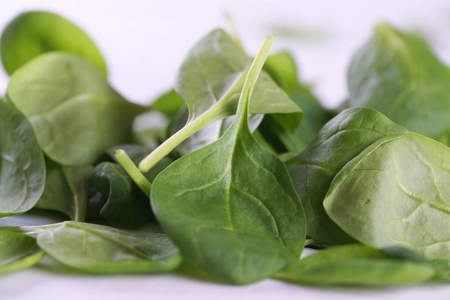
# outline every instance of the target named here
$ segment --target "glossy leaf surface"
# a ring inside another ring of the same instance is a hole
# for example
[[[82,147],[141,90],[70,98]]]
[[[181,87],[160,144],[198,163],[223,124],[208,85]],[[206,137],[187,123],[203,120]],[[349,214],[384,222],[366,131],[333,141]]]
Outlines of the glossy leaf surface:
[[[70,222],[64,222],[58,227],[38,234],[37,239],[38,244],[46,253],[59,262],[67,266],[87,272],[111,274],[118,273],[144,273],[170,271],[177,267],[181,261],[178,250],[166,235],[146,232],[137,232],[120,230],[109,227],[86,223]]]
[[[350,104],[354,106],[367,106],[377,109],[393,121],[407,128],[408,130],[422,134],[438,140],[450,133],[450,83],[450,69],[440,62],[428,45],[418,36],[401,32],[386,24],[381,24],[376,27],[375,32],[367,44],[355,54],[348,71],[348,83],[350,95]]]
[[[450,260],[450,222],[450,148],[431,139],[414,133],[407,133],[400,135],[383,138],[373,144],[353,159],[336,175],[324,200],[324,207],[331,219],[350,235],[364,244],[379,248],[390,246],[403,246],[413,249],[430,259]]]
[[[408,131],[404,128],[392,122],[382,114],[372,109],[366,108],[351,108],[344,111],[330,121],[322,128],[317,137],[306,149],[295,158],[288,162],[289,170],[297,192],[301,199],[306,213],[308,228],[308,236],[320,241],[332,244],[337,244],[351,242],[351,238],[338,227],[328,216],[323,207],[323,201],[333,179],[338,172],[352,159],[358,155],[373,143],[387,136],[398,135]]]
[[[36,243],[36,239],[24,234],[8,232],[0,232],[0,274],[11,272],[30,267],[38,262],[43,257],[44,253],[39,248]]]
[[[227,132],[217,141],[177,160],[157,176],[153,184],[151,197],[155,215],[163,228],[180,248],[185,258],[198,268],[219,279],[235,284],[246,284],[266,278],[299,258],[304,246],[305,234],[304,213],[285,166],[254,139],[248,128],[248,101],[270,46],[270,39],[255,59],[243,89],[237,115]]]
[[[15,107],[10,104],[0,101],[0,150],[1,154],[0,171],[0,217],[19,214],[29,210],[36,204],[44,189],[46,172],[44,158],[36,140],[31,124]]]
[[[84,31],[71,22],[62,17],[52,13],[40,11],[29,11],[21,14],[11,21],[2,33],[0,44],[1,50],[1,56],[4,67],[8,74],[12,75],[15,71],[34,58],[47,52],[54,51],[62,51],[74,54],[88,60],[100,70],[104,76],[108,73],[105,62],[101,54],[94,43]]]
[[[39,143],[44,152],[52,159],[64,165],[85,165],[93,163],[110,147],[116,144],[128,142],[131,138],[131,126],[134,117],[144,109],[140,106],[128,102],[124,99],[111,88],[104,77],[94,66],[84,59],[66,53],[54,52],[42,55],[26,64],[12,76],[7,90],[8,97],[20,111],[24,113],[31,122]]]

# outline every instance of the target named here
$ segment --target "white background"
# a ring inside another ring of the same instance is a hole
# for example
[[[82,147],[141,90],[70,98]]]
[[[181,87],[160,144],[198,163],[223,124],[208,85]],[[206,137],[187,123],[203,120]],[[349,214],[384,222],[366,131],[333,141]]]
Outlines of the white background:
[[[62,15],[82,27],[95,41],[106,58],[109,69],[111,84],[129,100],[146,103],[171,87],[178,67],[190,47],[199,39],[218,26],[228,28],[224,15],[225,11],[231,14],[247,52],[254,55],[266,35],[278,33],[279,37],[273,50],[290,50],[297,59],[302,79],[312,84],[319,97],[327,107],[335,107],[347,96],[345,74],[352,53],[368,39],[376,22],[386,21],[405,29],[424,31],[441,58],[450,63],[450,0],[366,1],[357,0],[327,1],[243,1],[122,1],[0,0],[0,30],[19,13],[26,10],[48,10]],[[396,288],[372,289],[310,288],[269,280],[247,287],[232,287],[190,279],[177,275],[121,276],[87,276],[62,270],[45,259],[42,264],[32,269],[0,276],[0,299],[153,299],[330,299],[450,299],[450,286],[430,285]],[[0,73],[0,95],[4,94],[8,79],[2,69]],[[0,225],[16,223],[24,220],[7,218],[0,221]],[[280,31],[281,26],[302,33],[287,35]]]

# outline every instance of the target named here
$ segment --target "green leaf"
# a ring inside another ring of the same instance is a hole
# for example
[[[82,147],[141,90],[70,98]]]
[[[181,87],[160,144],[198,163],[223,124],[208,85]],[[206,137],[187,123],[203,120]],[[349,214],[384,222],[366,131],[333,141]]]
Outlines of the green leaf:
[[[10,81],[7,91],[8,98],[13,102],[16,107],[24,113],[31,122],[39,143],[44,152],[52,159],[64,165],[86,165],[94,163],[108,148],[116,144],[128,142],[131,138],[131,129],[133,118],[139,113],[143,111],[143,107],[128,102],[111,88],[104,77],[94,66],[84,59],[69,54],[53,52],[37,57],[15,72]]]
[[[297,113],[285,114],[275,114],[266,116],[261,125],[260,130],[265,138],[279,153],[286,152],[299,152],[303,150],[310,144],[324,124],[330,119],[330,114],[323,107],[319,101],[311,91],[309,87],[299,82],[297,71],[297,67],[293,58],[288,52],[281,52],[274,55],[270,56],[265,64],[264,68],[277,83],[281,87],[287,92],[289,96],[303,111],[303,117]]]
[[[0,150],[1,154],[0,169],[0,217],[19,214],[23,213],[31,209],[39,199],[44,189],[46,172],[44,158],[34,135],[33,130],[28,120],[13,106],[4,102],[0,102]]]
[[[415,133],[406,133],[399,135],[389,136],[378,140],[345,165],[335,177],[324,200],[324,208],[332,220],[351,236],[364,244],[379,248],[398,245],[408,247],[430,259],[438,259],[450,261],[450,233],[448,229],[450,225],[450,148],[433,140]]]
[[[67,215],[71,220],[78,221],[84,221],[86,213],[89,192],[88,181],[93,168],[92,166],[70,167],[65,167],[49,159],[46,159],[47,174],[44,192],[35,207],[38,208],[58,211]]]
[[[181,260],[178,250],[166,235],[146,232],[124,231],[104,226],[85,223],[71,222],[65,222],[53,229],[39,233],[37,237],[38,245],[49,255],[57,261],[65,265],[85,272],[111,274],[122,273],[145,273],[169,271],[174,269],[180,264]]]
[[[249,67],[252,61],[242,49],[222,30],[218,29],[210,33],[193,47],[181,67],[175,90],[185,101],[190,113],[189,122],[197,118],[221,100],[227,102],[227,107],[221,112],[230,115],[235,114],[240,93]],[[249,112],[258,114],[302,112],[264,71],[259,77],[249,105]]]
[[[176,90],[170,90],[170,91],[164,94],[158,98],[150,105],[150,109],[156,111],[160,112],[170,117],[174,117],[184,106],[185,108],[185,103],[183,99],[174,91]]]
[[[350,104],[354,106],[367,106],[377,109],[393,121],[405,127],[411,131],[425,135],[438,140],[450,132],[450,76],[450,69],[439,61],[426,43],[416,35],[403,33],[386,24],[379,24],[369,42],[355,54],[348,71],[348,83],[350,95]]]
[[[383,252],[363,245],[355,245],[357,244],[329,248],[307,257],[279,273],[274,276],[278,279],[302,284],[321,285],[350,285],[383,286],[412,284],[426,281],[434,277],[437,271],[430,264],[391,257]]]
[[[0,232],[0,274],[24,269],[30,267],[38,262],[44,255],[44,254],[39,248],[36,243],[36,239],[24,234],[8,232]]]
[[[107,74],[107,70],[105,62],[101,54],[94,43],[85,32],[74,24],[58,15],[52,13],[39,11],[30,11],[19,15],[8,24],[2,34],[0,44],[2,62],[7,73],[11,75],[18,69],[34,58],[47,52],[54,51],[62,51],[74,54],[88,60],[100,70],[105,77]]]
[[[93,171],[90,179],[91,183],[102,195],[106,202],[99,213],[110,223],[121,228],[134,229],[141,227],[147,223],[152,215],[148,196],[142,193],[125,171],[120,165],[108,162],[103,162],[97,166]]]
[[[248,105],[249,99],[273,39],[269,38],[264,44],[251,67],[242,92],[236,117],[226,133],[217,141],[201,149],[180,158],[158,175],[154,181],[151,194],[152,204],[156,216],[162,227],[180,248],[183,255],[192,264],[215,278],[235,284],[247,284],[266,278],[299,259],[305,240],[304,212],[285,166],[254,139],[248,127]]]
[[[329,218],[323,207],[323,201],[334,177],[347,163],[375,142],[385,137],[401,134],[408,131],[404,128],[392,122],[382,114],[370,108],[351,108],[344,111],[330,121],[322,128],[317,137],[306,149],[295,158],[287,162],[294,185],[305,209],[308,227],[308,236],[316,240],[331,244],[338,244],[352,242],[351,238]]]
[[[189,110],[189,117],[186,125],[143,160],[139,165],[140,170],[145,172],[152,168],[160,159],[169,153],[184,140],[199,130],[221,119],[235,114],[238,101],[251,61],[241,48],[222,30],[214,30],[194,46],[181,66],[175,90],[184,100]],[[280,113],[297,113],[301,116],[301,110],[273,80],[263,71],[258,80],[250,104],[249,112],[253,114]]]

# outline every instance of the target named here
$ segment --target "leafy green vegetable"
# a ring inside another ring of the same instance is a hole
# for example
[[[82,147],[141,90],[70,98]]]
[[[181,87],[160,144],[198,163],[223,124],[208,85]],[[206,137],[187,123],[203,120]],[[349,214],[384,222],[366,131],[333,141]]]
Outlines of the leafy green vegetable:
[[[64,265],[87,272],[111,274],[118,273],[144,273],[168,271],[175,269],[182,260],[177,249],[166,235],[146,232],[123,231],[109,227],[85,223],[71,222],[65,222],[53,229],[44,231],[38,234],[37,239],[38,245],[50,256]]]
[[[176,86],[176,91],[184,100],[189,110],[189,117],[186,126],[171,137],[142,161],[139,165],[140,170],[146,172],[184,140],[199,130],[225,117],[235,114],[240,92],[242,88],[251,60],[235,42],[222,30],[215,30],[208,35],[195,45],[182,65],[179,74]],[[293,102],[289,98],[283,90],[278,87],[266,73],[262,73],[255,88],[249,110],[250,113],[301,113],[300,108]]]
[[[10,232],[0,232],[0,274],[1,274],[27,268],[35,264],[43,257],[44,253],[40,251],[38,246],[37,246],[35,238],[23,234]]]
[[[379,250],[362,245],[355,244],[330,248],[319,252],[304,259],[275,275],[277,279],[303,284],[322,285],[369,285],[382,286],[411,284],[425,281],[431,279],[436,275],[436,271],[433,266],[427,263],[394,258]]]
[[[333,179],[340,170],[351,160],[362,152],[373,143],[385,137],[394,136],[408,132],[404,128],[392,122],[382,114],[372,109],[366,108],[351,108],[344,111],[327,123],[319,133],[317,138],[301,153],[295,158],[287,162],[294,185],[305,209],[308,227],[308,236],[323,242],[333,244],[347,243],[353,241],[348,235],[329,218],[323,207],[323,201]]]
[[[294,262],[300,257],[305,241],[304,213],[285,166],[272,154],[268,152],[252,137],[248,127],[248,103],[260,72],[274,38],[268,38],[250,68],[241,95],[236,117],[226,133],[217,141],[199,150],[180,158],[157,176],[153,184],[151,197],[155,215],[163,228],[180,248],[185,258],[198,268],[219,279],[235,284],[246,284],[263,279]]]
[[[439,61],[426,43],[416,35],[403,33],[386,24],[379,24],[369,42],[355,54],[348,71],[348,83],[350,95],[350,104],[354,106],[367,106],[377,109],[393,121],[405,127],[410,130],[439,140],[444,136],[448,136],[450,132],[450,76],[450,69]]]
[[[68,52],[87,59],[101,71],[103,75],[107,75],[107,67],[101,54],[94,43],[84,31],[69,21],[59,16],[52,13],[39,11],[30,11],[19,15],[8,24],[2,34],[0,43],[1,57],[4,67],[8,74],[11,75],[18,69],[34,58],[44,53],[51,51],[61,51]]]
[[[45,187],[43,194],[35,206],[37,208],[55,210],[63,213],[70,217],[71,220],[78,221],[84,221],[86,213],[88,198],[88,181],[93,168],[92,166],[70,167],[64,167],[49,159],[46,159],[46,163],[47,173]]]
[[[285,90],[293,101],[303,110],[303,119],[298,117],[298,113],[286,114],[274,114],[265,116],[260,128],[263,135],[278,152],[300,152],[310,144],[324,124],[330,119],[330,113],[325,110],[311,91],[309,87],[299,82],[296,65],[294,60],[290,54],[286,52],[280,52],[280,53],[270,56],[265,64],[264,68],[277,84]]]
[[[150,105],[150,109],[156,111],[160,112],[170,117],[174,117],[184,106],[185,108],[185,103],[183,99],[174,91],[176,90],[170,90],[170,91],[164,94],[158,98]]]
[[[0,150],[1,154],[0,169],[0,217],[18,214],[28,211],[36,204],[44,189],[46,172],[44,158],[34,135],[33,130],[28,120],[13,106],[7,103],[0,101]]]
[[[38,141],[44,152],[52,159],[64,165],[86,165],[94,163],[108,148],[116,144],[128,142],[131,138],[131,127],[133,119],[137,114],[143,111],[143,107],[128,102],[124,99],[111,88],[104,77],[94,66],[84,59],[69,54],[53,52],[37,57],[15,72],[10,81],[7,91],[8,98],[30,119]]]
[[[352,237],[365,244],[379,248],[398,245],[405,246],[415,250],[430,259],[440,259],[450,261],[450,231],[445,229],[450,227],[450,187],[449,183],[450,173],[450,148],[433,140],[415,133],[405,133],[398,135],[387,136],[375,142],[346,164],[335,177],[324,200],[324,207],[330,218]]]
[[[120,165],[108,162],[103,162],[97,166],[93,171],[90,180],[93,185],[102,195],[107,201],[99,213],[110,223],[121,228],[134,229],[141,227],[149,220],[152,215],[148,195],[143,194]]]

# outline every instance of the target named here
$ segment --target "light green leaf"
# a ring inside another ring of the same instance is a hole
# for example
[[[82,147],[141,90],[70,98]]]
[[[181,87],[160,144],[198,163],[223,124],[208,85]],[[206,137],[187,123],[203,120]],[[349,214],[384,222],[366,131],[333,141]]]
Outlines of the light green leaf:
[[[355,244],[330,248],[309,256],[277,274],[275,278],[282,280],[303,284],[318,285],[350,285],[383,286],[413,284],[431,279],[436,275],[436,271],[431,264],[392,257],[379,250],[362,245]]]
[[[8,232],[0,232],[0,274],[24,269],[30,267],[38,262],[44,255],[44,254],[39,248],[36,243],[36,239],[24,234]]]
[[[32,127],[28,120],[15,107],[10,104],[0,101],[0,150],[1,154],[0,169],[0,217],[24,213],[32,208],[39,199],[44,189],[46,172],[44,158],[36,140]]]
[[[111,88],[104,77],[94,66],[84,59],[69,54],[53,52],[37,57],[15,72],[10,81],[7,91],[8,97],[20,111],[24,113],[31,122],[39,143],[44,152],[52,159],[64,165],[85,165],[94,163],[108,148],[116,144],[128,142],[131,138],[131,129],[133,118],[139,113],[143,111],[143,107],[128,102]]]
[[[11,75],[18,69],[34,58],[44,53],[52,51],[62,51],[74,54],[88,60],[100,70],[103,75],[107,76],[107,67],[101,54],[94,43],[85,32],[74,24],[60,16],[52,13],[39,11],[30,11],[19,15],[8,24],[2,34],[0,43],[1,51],[1,56],[4,67],[8,74]]]
[[[438,259],[450,261],[450,202],[450,148],[433,140],[414,133],[405,133],[400,135],[389,136],[378,140],[345,165],[335,177],[324,200],[325,210],[332,220],[351,236],[364,244],[379,248],[390,246],[404,246],[412,249],[430,259]]]
[[[350,104],[354,106],[367,106],[377,109],[393,121],[405,127],[411,131],[425,135],[438,140],[450,133],[450,69],[439,61],[428,45],[416,35],[404,33],[393,28],[387,24],[379,24],[369,42],[355,54],[348,71],[348,83],[350,95]]]
[[[106,202],[99,213],[110,223],[121,228],[134,229],[141,227],[147,223],[152,215],[148,195],[143,194],[139,188],[135,186],[132,180],[121,166],[117,164],[108,162],[104,162],[96,166],[90,179],[91,183],[102,195]]]
[[[235,284],[247,284],[266,278],[297,260],[302,252],[305,241],[304,213],[285,166],[254,139],[248,127],[248,101],[273,39],[268,38],[251,67],[242,92],[236,117],[226,133],[217,141],[201,149],[180,158],[158,175],[153,184],[151,197],[155,215],[163,228],[180,248],[181,252],[188,261],[213,277]]]
[[[114,228],[86,223],[70,222],[65,222],[49,230],[44,231],[38,234],[37,239],[38,244],[46,253],[59,262],[67,266],[80,270],[93,273],[115,274],[120,273],[145,273],[169,271],[174,269],[180,264],[181,260],[178,250],[166,235],[146,232],[139,232],[119,230]]]
[[[394,123],[377,111],[367,108],[351,108],[344,111],[330,121],[322,128],[317,137],[306,149],[295,158],[287,162],[294,185],[299,195],[306,213],[308,228],[308,236],[319,241],[331,244],[336,244],[352,242],[353,240],[328,217],[323,207],[323,201],[333,179],[338,172],[351,160],[358,155],[373,143],[385,137],[401,134],[408,131],[404,128]]]

